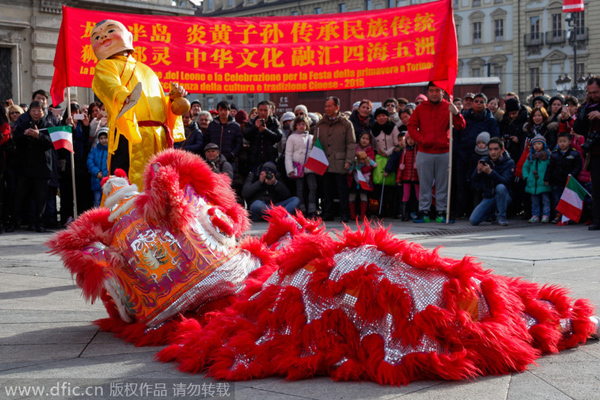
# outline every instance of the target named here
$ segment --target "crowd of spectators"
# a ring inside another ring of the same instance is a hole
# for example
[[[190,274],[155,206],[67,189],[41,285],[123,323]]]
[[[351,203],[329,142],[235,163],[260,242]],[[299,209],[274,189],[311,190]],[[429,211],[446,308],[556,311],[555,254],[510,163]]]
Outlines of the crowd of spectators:
[[[301,211],[309,217],[320,216],[326,221],[338,218],[343,222],[360,217],[389,217],[417,223],[440,222],[468,219],[473,226],[486,222],[508,225],[510,219],[523,218],[531,223],[559,223],[562,217],[555,209],[570,175],[600,199],[600,140],[595,140],[600,127],[600,77],[593,77],[587,83],[587,98],[581,106],[575,97],[547,96],[542,88],[537,88],[523,101],[514,93],[508,93],[504,99],[489,98],[483,93],[469,93],[450,102],[442,89],[432,83],[412,102],[403,98],[377,99],[378,109],[372,100],[364,99],[347,106],[334,96],[324,99],[322,110],[309,110],[302,103],[278,117],[273,102],[263,101],[247,112],[226,101],[219,102],[215,110],[202,110],[200,102],[193,101],[189,112],[182,116],[186,139],[174,147],[202,156],[214,171],[229,180],[254,221],[262,220],[271,204],[284,206],[290,212]],[[15,105],[9,100],[0,116],[0,229],[9,232],[25,227],[41,232],[67,225],[74,216],[73,198],[79,213],[101,203],[100,181],[107,175],[107,121],[102,104],[70,104],[71,118],[61,108],[48,107],[48,95],[41,90],[34,93],[30,104]],[[74,161],[66,150],[54,150],[47,127],[71,124],[73,131]],[[328,166],[323,176],[304,167],[317,141],[327,158]],[[593,230],[600,229],[600,200],[589,204],[583,218]],[[76,196],[73,196],[71,169],[75,170]],[[453,160],[450,180],[449,165],[451,147]],[[446,196],[451,181],[450,200]]]

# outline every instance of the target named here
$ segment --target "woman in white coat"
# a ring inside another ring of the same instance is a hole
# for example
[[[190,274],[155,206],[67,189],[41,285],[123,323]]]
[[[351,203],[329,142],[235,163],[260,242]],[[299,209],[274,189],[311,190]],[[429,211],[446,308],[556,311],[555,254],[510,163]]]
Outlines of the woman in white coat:
[[[303,167],[313,146],[312,136],[309,132],[310,124],[306,117],[301,115],[295,118],[290,127],[292,132],[287,139],[285,153],[285,164],[287,176],[296,181],[296,195],[301,201],[299,208],[308,217],[313,217],[316,211],[317,185],[316,177],[313,171]],[[305,182],[308,187],[308,208],[307,210],[304,192]]]

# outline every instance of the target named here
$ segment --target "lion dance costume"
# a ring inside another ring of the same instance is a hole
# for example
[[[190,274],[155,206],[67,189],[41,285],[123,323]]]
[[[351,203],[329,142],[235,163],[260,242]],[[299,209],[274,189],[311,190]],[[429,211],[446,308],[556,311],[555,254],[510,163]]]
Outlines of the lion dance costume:
[[[141,193],[123,177],[111,177],[104,185],[107,207],[88,211],[49,243],[53,252],[60,255],[89,300],[102,299],[110,317],[95,322],[102,328],[138,345],[172,344],[159,352],[159,360],[177,362],[182,371],[203,372],[220,379],[243,380],[281,374],[290,380],[329,374],[334,380],[371,380],[383,384],[402,385],[418,379],[462,379],[482,375],[522,371],[543,353],[551,353],[578,345],[599,332],[590,302],[568,298],[566,289],[493,274],[468,257],[458,261],[445,258],[416,244],[394,238],[387,230],[364,225],[354,232],[347,229],[333,238],[318,222],[287,214],[283,209],[274,209],[270,215],[270,226],[262,238],[240,238],[248,226],[247,214],[237,203],[226,179],[213,173],[199,157],[176,150],[168,150],[155,156],[144,172],[146,190]]]

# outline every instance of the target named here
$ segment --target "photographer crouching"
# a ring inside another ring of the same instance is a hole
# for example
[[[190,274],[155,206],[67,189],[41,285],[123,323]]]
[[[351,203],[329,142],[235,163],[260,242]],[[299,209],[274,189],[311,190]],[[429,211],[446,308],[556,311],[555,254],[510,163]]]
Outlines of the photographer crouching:
[[[204,148],[204,152],[205,158],[210,167],[212,171],[218,174],[226,174],[233,181],[233,168],[232,166],[221,153],[218,145],[214,143],[208,143]]]
[[[291,214],[295,213],[296,208],[300,205],[301,201],[298,197],[292,196],[287,186],[279,181],[276,166],[273,162],[265,162],[259,169],[258,175],[251,172],[248,176],[244,184],[242,191],[242,196],[249,206],[250,216],[253,221],[259,221],[263,220],[265,213],[272,203],[275,206],[282,206]]]
[[[489,156],[482,158],[478,163],[477,168],[474,172],[471,179],[473,188],[481,190],[483,194],[483,198],[471,214],[469,222],[473,225],[477,225],[489,218],[496,218],[496,223],[503,226],[508,226],[506,214],[507,209],[512,199],[512,185],[515,168],[515,162],[504,150],[504,141],[500,138],[495,137],[490,139],[488,143]]]
[[[588,230],[600,230],[600,129],[600,76],[597,75],[590,78],[587,83],[587,100],[582,104],[577,113],[577,117],[574,123],[573,129],[576,133],[585,137],[586,141],[581,147],[586,152],[585,165],[590,172],[591,176],[593,202],[592,203],[592,225],[589,226]]]

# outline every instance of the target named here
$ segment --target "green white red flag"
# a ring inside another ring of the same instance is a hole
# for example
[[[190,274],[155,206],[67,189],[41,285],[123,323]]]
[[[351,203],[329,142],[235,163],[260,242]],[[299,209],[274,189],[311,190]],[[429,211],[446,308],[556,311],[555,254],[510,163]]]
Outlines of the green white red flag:
[[[578,223],[582,214],[584,200],[586,195],[588,193],[573,176],[569,175],[568,180],[556,209],[560,213],[565,217]]]
[[[584,0],[563,0],[563,13],[578,12],[583,12],[584,10]]]
[[[323,148],[319,138],[317,138],[308,158],[305,164],[305,168],[309,169],[322,176],[326,171],[329,165],[329,162]]]
[[[373,189],[369,184],[365,176],[360,169],[357,169],[356,172],[357,179],[360,186],[363,190],[368,191],[373,191]]]
[[[57,126],[47,128],[49,134],[52,140],[54,148],[58,150],[63,148],[73,153],[74,153],[73,147],[72,136],[72,126]]]

